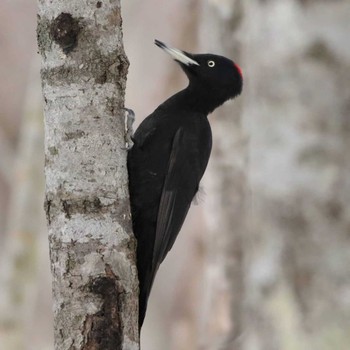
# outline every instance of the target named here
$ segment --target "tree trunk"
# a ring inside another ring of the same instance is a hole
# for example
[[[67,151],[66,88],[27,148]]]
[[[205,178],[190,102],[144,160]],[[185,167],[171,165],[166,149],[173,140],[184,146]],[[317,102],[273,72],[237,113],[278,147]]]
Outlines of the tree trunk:
[[[39,50],[42,56],[42,82],[44,99],[45,129],[45,153],[46,195],[45,206],[49,231],[51,265],[53,282],[55,349],[107,350],[124,349],[138,349],[138,299],[137,274],[135,262],[135,241],[131,229],[126,162],[126,151],[122,149],[124,145],[124,119],[123,106],[128,62],[123,49],[122,39],[120,2],[64,0],[57,1],[39,0],[38,37]]]

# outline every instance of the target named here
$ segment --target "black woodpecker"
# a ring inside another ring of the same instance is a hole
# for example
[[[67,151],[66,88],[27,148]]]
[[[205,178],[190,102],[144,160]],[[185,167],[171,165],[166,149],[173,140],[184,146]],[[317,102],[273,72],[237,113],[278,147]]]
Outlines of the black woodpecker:
[[[239,66],[229,59],[214,54],[192,54],[170,47],[155,39],[155,44],[169,54],[180,66],[190,80],[188,86],[165,101],[141,123],[132,138],[133,146],[128,153],[129,190],[130,194],[133,230],[137,239],[137,262],[140,291],[139,302],[139,328],[143,325],[148,299],[155,276],[160,265],[173,245],[182,226],[207,165],[211,151],[212,143],[211,127],[206,116],[226,101],[235,97],[241,93],[243,82],[242,72]]]

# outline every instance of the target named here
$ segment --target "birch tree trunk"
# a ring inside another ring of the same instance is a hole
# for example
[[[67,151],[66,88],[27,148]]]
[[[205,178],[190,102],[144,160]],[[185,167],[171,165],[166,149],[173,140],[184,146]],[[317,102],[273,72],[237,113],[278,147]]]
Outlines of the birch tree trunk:
[[[122,44],[121,14],[120,1],[39,0],[38,37],[39,50],[42,56],[42,84],[43,88],[46,138],[45,147],[46,200],[45,206],[49,231],[51,265],[53,282],[55,348],[61,350],[70,349],[93,350],[138,349],[138,299],[137,274],[135,262],[135,241],[131,230],[126,163],[126,151],[122,149],[124,145],[124,114],[122,110],[128,63]]]

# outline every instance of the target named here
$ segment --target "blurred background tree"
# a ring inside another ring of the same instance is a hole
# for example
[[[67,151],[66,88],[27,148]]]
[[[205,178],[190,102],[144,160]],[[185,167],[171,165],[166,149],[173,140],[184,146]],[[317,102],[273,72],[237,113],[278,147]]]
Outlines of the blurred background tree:
[[[186,84],[186,79],[176,65],[152,44],[155,38],[191,52],[213,52],[230,57],[242,66],[245,80],[243,95],[233,103],[229,103],[210,117],[213,129],[214,149],[203,183],[205,193],[197,206],[193,206],[176,244],[159,271],[154,287],[142,336],[143,349],[261,350],[348,349],[350,341],[350,162],[350,47],[347,42],[350,31],[350,5],[349,1],[253,0],[175,0],[166,4],[151,0],[146,3],[133,1],[123,2],[124,42],[131,63],[127,91],[127,106],[134,109],[139,122],[167,97]],[[0,307],[6,307],[0,311],[0,349],[53,349],[52,340],[48,250],[42,211],[33,212],[25,209],[25,203],[43,202],[42,193],[29,174],[42,174],[43,150],[37,150],[30,155],[23,151],[30,148],[30,137],[40,146],[42,134],[40,123],[28,123],[28,101],[33,105],[36,75],[29,72],[37,59],[35,37],[36,1],[13,0],[0,2],[0,220],[1,264]],[[32,218],[38,226],[29,224],[25,216]],[[10,339],[12,348],[4,345],[3,339]]]

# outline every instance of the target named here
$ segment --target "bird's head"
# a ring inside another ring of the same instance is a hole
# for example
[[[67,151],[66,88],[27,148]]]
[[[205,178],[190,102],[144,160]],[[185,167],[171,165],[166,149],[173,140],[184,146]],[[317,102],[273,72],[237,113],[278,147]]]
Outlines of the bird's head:
[[[191,54],[178,49],[172,48],[155,39],[155,44],[169,54],[174,60],[178,62],[183,70],[186,74],[189,80],[189,89],[190,89],[205,99],[209,98],[215,101],[212,110],[219,106],[226,101],[235,97],[241,93],[243,84],[243,76],[241,68],[231,60],[222,56],[211,54]]]

